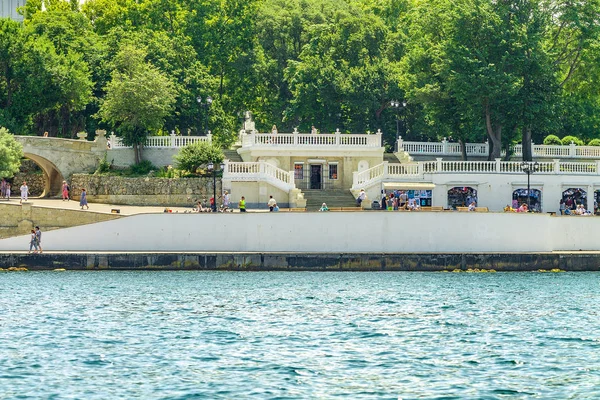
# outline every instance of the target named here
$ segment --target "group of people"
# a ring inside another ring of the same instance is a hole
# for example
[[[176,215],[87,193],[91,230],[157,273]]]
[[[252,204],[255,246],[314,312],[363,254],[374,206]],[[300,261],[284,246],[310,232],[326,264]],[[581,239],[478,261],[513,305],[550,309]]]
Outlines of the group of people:
[[[10,200],[11,192],[11,186],[10,182],[6,181],[6,179],[2,179],[2,180],[0,184],[0,198],[3,199]]]
[[[577,204],[572,202],[571,198],[567,198],[567,200],[560,199],[559,204],[559,211],[561,215],[578,215],[585,216],[592,215],[592,212],[586,209],[583,203]]]
[[[35,228],[31,230],[30,238],[30,242],[29,253],[33,252],[34,254],[38,253],[42,253],[43,251],[41,244],[41,241],[42,233],[38,225]]]
[[[380,208],[383,210],[395,211],[399,210],[418,211],[420,210],[420,205],[418,200],[414,198],[409,198],[406,191],[401,191],[395,190],[391,193],[387,194],[385,190],[381,190],[381,197]]]

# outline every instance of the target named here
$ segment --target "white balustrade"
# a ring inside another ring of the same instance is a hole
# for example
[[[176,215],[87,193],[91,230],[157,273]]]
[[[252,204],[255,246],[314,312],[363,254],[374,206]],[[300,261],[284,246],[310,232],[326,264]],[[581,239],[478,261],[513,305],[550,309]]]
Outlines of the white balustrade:
[[[292,133],[262,133],[252,132],[243,134],[241,142],[243,147],[251,147],[255,146],[266,147],[277,147],[281,146],[292,147],[349,147],[382,147],[381,140],[382,133],[379,131],[375,134],[343,134],[338,131],[332,134],[303,134],[296,131]]]
[[[287,192],[295,188],[293,171],[286,171],[264,161],[257,162],[227,162],[223,176],[223,180],[238,181],[263,181],[268,182],[277,187]]]
[[[573,144],[565,146],[557,145],[532,145],[533,156],[540,158],[570,158],[593,159],[600,159],[600,146],[577,146]],[[403,141],[400,137],[399,144],[399,149],[413,155],[450,156],[454,156],[458,157],[462,155],[461,147],[459,143],[451,143],[445,140],[441,142],[413,142]],[[475,156],[484,157],[489,154],[489,147],[488,143],[466,143],[465,146],[467,156]],[[512,149],[512,155],[518,157],[522,156],[522,144],[517,144]],[[504,156],[506,152],[503,149],[501,153]]]
[[[147,148],[181,148],[197,142],[212,142],[212,135],[202,136],[184,136],[170,135],[168,136],[153,136],[147,137],[144,147]],[[131,148],[128,146],[124,145],[121,138],[113,134],[110,136],[111,148],[115,149],[118,148]]]

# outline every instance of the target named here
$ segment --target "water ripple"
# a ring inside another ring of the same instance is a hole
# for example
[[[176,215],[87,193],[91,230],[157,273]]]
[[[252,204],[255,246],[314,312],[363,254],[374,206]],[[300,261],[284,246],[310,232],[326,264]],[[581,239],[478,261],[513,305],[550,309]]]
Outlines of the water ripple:
[[[430,273],[355,273],[115,272],[99,272],[0,274],[0,398],[99,399],[223,399],[240,398],[259,399],[350,398],[363,399],[433,398],[442,399],[487,398],[600,398],[600,325],[597,307],[600,302],[599,273],[465,275]]]

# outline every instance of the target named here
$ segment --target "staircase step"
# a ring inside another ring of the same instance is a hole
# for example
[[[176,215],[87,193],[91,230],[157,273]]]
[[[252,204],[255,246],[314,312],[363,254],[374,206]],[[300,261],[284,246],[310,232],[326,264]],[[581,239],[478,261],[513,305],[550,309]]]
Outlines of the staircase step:
[[[356,203],[355,199],[350,190],[310,190],[303,190],[304,197],[307,201],[307,209],[311,210],[320,208],[321,204],[325,203],[330,207],[353,207]]]

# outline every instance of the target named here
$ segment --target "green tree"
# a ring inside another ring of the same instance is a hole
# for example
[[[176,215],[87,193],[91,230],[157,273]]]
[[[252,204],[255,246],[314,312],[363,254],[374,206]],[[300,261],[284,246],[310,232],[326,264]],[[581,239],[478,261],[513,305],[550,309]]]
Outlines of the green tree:
[[[171,112],[175,101],[175,91],[172,83],[166,75],[145,60],[146,51],[131,44],[126,44],[116,56],[114,62],[115,67],[111,75],[112,79],[105,88],[106,96],[102,101],[97,115],[104,122],[112,126],[122,138],[124,143],[134,147],[136,165],[141,161],[141,149],[150,131],[157,131],[163,126],[165,117]]]
[[[9,178],[14,176],[14,174],[18,172],[21,164],[21,160],[23,156],[22,148],[21,144],[16,141],[13,136],[6,128],[0,128],[0,177],[5,178]]]
[[[176,167],[179,169],[191,172],[196,173],[199,167],[206,165],[211,162],[214,164],[222,163],[224,156],[223,151],[219,147],[207,142],[197,142],[183,147],[175,157],[176,163]]]

